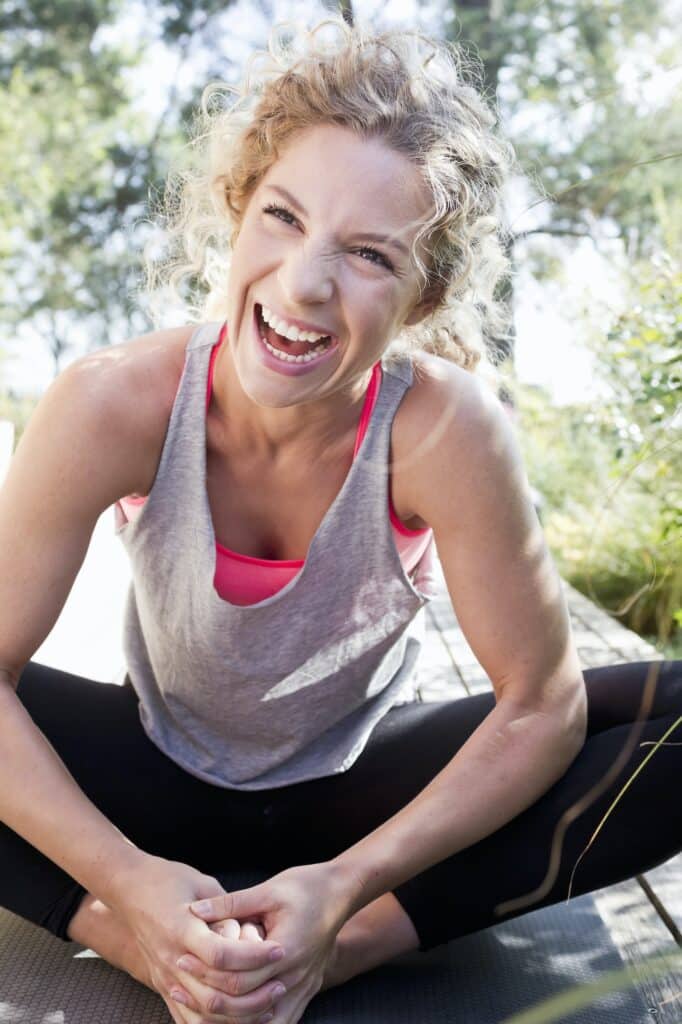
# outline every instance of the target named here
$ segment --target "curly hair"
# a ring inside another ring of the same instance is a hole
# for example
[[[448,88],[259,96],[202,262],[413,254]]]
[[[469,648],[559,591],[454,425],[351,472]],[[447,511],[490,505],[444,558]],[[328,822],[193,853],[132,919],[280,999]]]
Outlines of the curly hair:
[[[299,132],[322,124],[347,127],[365,138],[377,138],[410,159],[429,188],[433,212],[414,238],[412,257],[433,312],[416,326],[405,327],[388,351],[420,349],[437,354],[469,370],[481,370],[492,382],[496,375],[492,341],[504,338],[509,314],[496,292],[509,267],[500,213],[502,187],[513,161],[512,148],[495,134],[495,115],[482,96],[480,65],[456,46],[401,30],[372,35],[332,17],[307,30],[280,24],[272,30],[268,50],[251,56],[241,87],[213,83],[205,88],[193,128],[186,166],[169,174],[161,210],[167,252],[154,260],[146,253],[148,291],[178,299],[187,283],[193,288],[183,306],[192,320],[223,319],[230,252],[249,198],[285,146]],[[426,265],[419,254],[422,241],[428,254]]]

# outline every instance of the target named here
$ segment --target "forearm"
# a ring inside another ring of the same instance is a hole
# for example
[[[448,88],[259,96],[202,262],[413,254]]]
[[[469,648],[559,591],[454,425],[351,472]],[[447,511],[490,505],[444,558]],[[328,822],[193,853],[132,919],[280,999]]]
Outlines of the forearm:
[[[460,850],[470,846],[496,831],[531,805],[562,776],[579,751],[584,738],[584,716],[579,713],[570,728],[559,717],[522,709],[510,701],[500,700],[455,756],[418,796],[376,830],[333,860],[332,866],[348,884],[349,916],[378,897]]]
[[[0,678],[0,819],[103,902],[115,901],[117,876],[146,858],[90,801],[81,790],[54,749],[32,720],[16,694],[13,684],[5,677]]]

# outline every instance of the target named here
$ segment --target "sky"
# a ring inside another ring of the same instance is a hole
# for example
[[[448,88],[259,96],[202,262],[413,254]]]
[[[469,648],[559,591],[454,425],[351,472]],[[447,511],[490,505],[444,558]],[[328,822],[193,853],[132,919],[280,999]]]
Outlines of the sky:
[[[576,329],[575,309],[591,294],[599,294],[601,311],[618,309],[624,300],[610,259],[600,255],[590,239],[568,246],[557,239],[543,239],[548,252],[559,256],[564,267],[560,280],[549,287],[538,283],[525,265],[523,251],[519,251],[515,293],[515,370],[520,381],[544,386],[557,404],[589,400],[598,394],[591,373],[591,357]],[[240,65],[256,44],[261,45],[271,22],[300,17],[310,24],[312,3],[308,0],[275,0],[270,6],[273,15],[268,20],[252,0],[239,0],[226,11],[224,37],[229,55]],[[164,109],[172,84],[182,93],[197,72],[197,64],[190,62],[178,76],[178,57],[154,39],[154,25],[147,26],[146,69],[130,82],[141,112],[155,114]],[[43,392],[49,384],[54,370],[42,338],[27,336],[11,352],[2,369],[4,384],[19,392]],[[438,3],[417,4],[416,0],[364,0],[356,5],[368,23],[417,29],[438,34],[441,23]],[[510,217],[516,230],[541,225],[548,211],[541,206],[529,211],[531,197],[523,184],[517,183],[508,191],[507,203]],[[100,34],[100,44],[105,44],[113,33],[117,42],[137,43],[140,38],[141,12],[131,0],[127,14],[116,29]],[[79,338],[75,327],[72,359],[87,349],[88,337]],[[638,70],[624,64],[624,85]],[[656,90],[655,81],[648,81],[647,88]],[[321,16],[327,13],[320,5]]]

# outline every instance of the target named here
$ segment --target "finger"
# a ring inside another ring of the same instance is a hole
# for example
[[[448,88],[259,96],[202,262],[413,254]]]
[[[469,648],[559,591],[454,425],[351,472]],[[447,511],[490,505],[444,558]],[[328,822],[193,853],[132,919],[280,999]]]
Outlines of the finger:
[[[251,888],[222,894],[214,897],[196,901],[190,904],[190,910],[198,917],[207,922],[230,918],[244,920],[254,915],[258,915],[264,910],[269,891],[266,887],[267,883],[262,883]]]
[[[209,926],[211,930],[225,938],[236,940],[240,938],[241,927],[239,922],[235,919],[230,918],[225,921],[219,921]]]
[[[251,993],[256,993],[265,986],[270,990],[281,980],[286,985],[286,981],[273,974],[270,968],[259,971],[215,971],[207,967],[200,958],[185,952],[178,960],[176,965],[180,972],[178,980],[184,983],[186,975],[229,995],[241,997]]]
[[[265,932],[262,926],[247,921],[245,924],[241,925],[239,938],[249,940],[262,942],[265,936]]]
[[[173,1000],[162,996],[164,1002],[175,1024],[186,1024],[186,1018],[181,1015],[180,1006]]]
[[[264,972],[264,978],[278,973],[278,964],[284,957],[284,952],[279,944],[270,940],[259,942],[243,942],[238,939],[229,939],[214,933],[207,926],[189,930],[186,942],[186,949],[202,960],[207,967],[220,971],[253,971]]]
[[[257,1022],[264,1013],[272,1010],[285,993],[280,982],[272,982],[242,996],[236,996],[214,985],[198,980],[187,972],[182,972],[182,985],[173,985],[170,995],[176,1001],[192,1012],[212,1016],[229,1017],[230,1021]],[[224,977],[216,979],[222,983]]]

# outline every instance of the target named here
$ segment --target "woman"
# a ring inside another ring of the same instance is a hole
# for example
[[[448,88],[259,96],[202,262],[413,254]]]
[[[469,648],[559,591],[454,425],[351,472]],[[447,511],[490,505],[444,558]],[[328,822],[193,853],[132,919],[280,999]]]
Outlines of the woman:
[[[175,1022],[297,1022],[315,993],[411,948],[425,949],[529,909],[605,885],[665,861],[682,847],[681,822],[670,815],[668,780],[680,771],[680,749],[660,746],[571,880],[571,871],[610,801],[648,751],[637,746],[614,772],[645,697],[641,742],[658,741],[682,713],[681,667],[667,664],[651,689],[644,664],[580,672],[559,580],[544,543],[511,428],[479,370],[490,366],[480,337],[500,328],[493,287],[504,269],[496,209],[509,155],[492,131],[493,118],[449,51],[402,33],[370,40],[339,25],[335,44],[312,32],[298,57],[280,55],[249,82],[235,109],[208,115],[202,173],[187,173],[171,226],[188,254],[170,267],[175,280],[204,265],[211,292],[200,325],[160,331],[78,360],[58,378],[40,403],[13,461],[0,507],[0,667],[2,904],[56,934],[89,946],[161,994]],[[126,686],[96,684],[29,662],[66,599],[98,516],[113,503],[134,574],[125,618]],[[418,643],[411,623],[429,596],[429,558],[435,542],[460,624],[493,684],[494,694],[425,706],[412,700],[411,680]],[[226,893],[215,875],[239,866],[265,870],[262,885]],[[553,875],[545,886],[553,838],[566,812],[577,807]],[[600,798],[583,799],[606,777]]]

